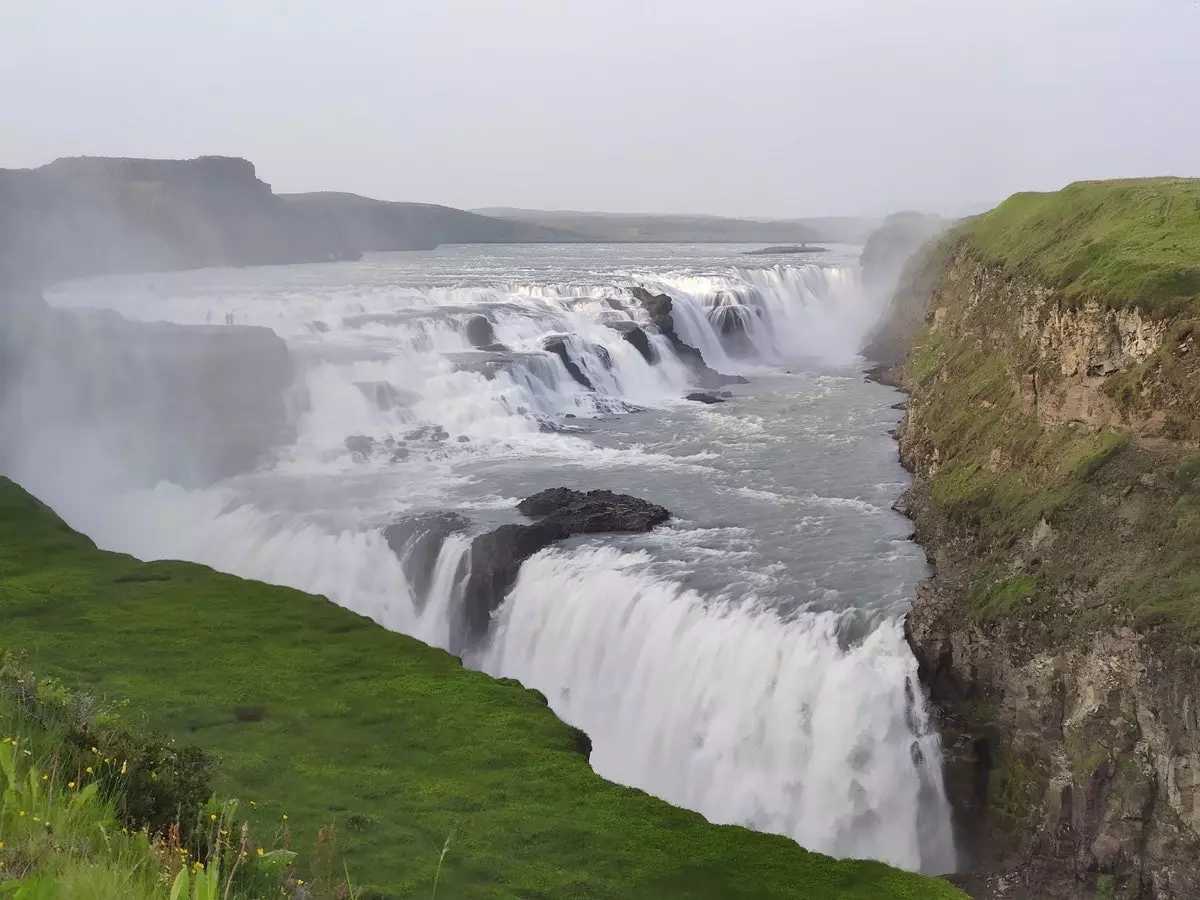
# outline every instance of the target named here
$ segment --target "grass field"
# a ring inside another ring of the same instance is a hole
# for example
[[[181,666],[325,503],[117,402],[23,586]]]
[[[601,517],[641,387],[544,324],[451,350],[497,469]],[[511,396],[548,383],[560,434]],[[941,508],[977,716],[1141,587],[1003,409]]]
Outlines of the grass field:
[[[1096,300],[1111,307],[1138,305],[1146,312],[1168,315],[1200,306],[1200,179],[1163,178],[1074,183],[1057,192],[1015,194],[990,212],[964,226],[973,248],[990,260],[1035,274],[1070,297]]]
[[[321,598],[219,574],[201,566],[176,562],[147,563],[99,550],[18,486],[0,477],[0,644],[25,650],[30,667],[97,694],[129,700],[127,715],[214,754],[219,795],[238,799],[259,834],[287,827],[302,857],[321,827],[336,819],[338,856],[367,898],[429,897],[446,841],[438,898],[837,898],[934,900],[962,896],[953,886],[870,862],[838,861],[802,850],[785,838],[712,823],[640,792],[603,781],[588,766],[578,732],[557,720],[537,693],[462,668],[456,658],[373,624]]]

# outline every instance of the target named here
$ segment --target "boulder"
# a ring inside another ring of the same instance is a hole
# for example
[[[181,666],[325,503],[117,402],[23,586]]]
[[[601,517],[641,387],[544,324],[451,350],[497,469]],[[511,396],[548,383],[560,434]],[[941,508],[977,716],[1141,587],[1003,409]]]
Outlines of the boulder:
[[[422,513],[403,517],[384,529],[383,535],[390,548],[400,560],[419,611],[426,601],[438,557],[446,538],[453,534],[465,532],[470,528],[470,521],[457,512],[442,511]]]
[[[531,556],[569,535],[561,525],[552,521],[543,521],[531,525],[515,524],[504,525],[475,538],[464,561],[465,573],[460,569],[460,577],[466,575],[461,600],[452,615],[450,652],[458,653],[475,644],[488,633],[492,616],[516,581],[521,564]]]
[[[466,321],[463,330],[464,335],[472,346],[481,348],[496,343],[494,328],[490,320],[482,315],[474,315]]]
[[[601,490],[582,492],[562,487],[542,491],[527,498],[518,504],[518,510],[524,515],[532,517],[545,517],[542,521],[556,521],[571,535],[607,532],[647,532],[670,518],[670,512],[663,507],[630,495]]]
[[[357,461],[366,461],[372,454],[376,447],[376,442],[373,438],[363,435],[351,435],[345,439],[344,443],[346,448]]]
[[[698,391],[687,394],[685,398],[686,400],[708,404],[716,404],[724,402],[722,398],[714,393]]]
[[[517,506],[520,513],[540,520],[532,524],[508,524],[475,538],[458,576],[463,583],[461,597],[452,614],[451,651],[457,653],[477,644],[488,632],[493,615],[515,583],[522,563],[531,556],[551,545],[572,535],[608,532],[646,532],[669,519],[671,514],[665,508],[633,496],[601,490],[582,492],[566,488],[552,488],[525,499]]]

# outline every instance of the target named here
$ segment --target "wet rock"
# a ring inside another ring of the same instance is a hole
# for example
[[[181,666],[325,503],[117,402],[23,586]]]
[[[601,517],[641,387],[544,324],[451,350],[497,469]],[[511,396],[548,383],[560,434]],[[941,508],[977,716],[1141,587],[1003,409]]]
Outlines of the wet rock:
[[[570,356],[565,336],[552,336],[544,339],[542,345],[544,349],[558,356],[573,379],[582,386],[589,390],[594,390],[594,386],[583,371]]]
[[[470,521],[459,513],[447,511],[416,514],[402,518],[383,529],[383,535],[390,548],[401,561],[415,601],[422,606],[428,594],[437,560],[446,538],[453,534],[463,533],[470,528]]]
[[[487,345],[491,345],[496,343],[494,328],[490,320],[482,315],[476,315],[468,319],[464,326],[463,332],[469,343],[474,347],[481,348]]]
[[[410,452],[407,447],[401,445],[393,448],[390,452],[390,461],[394,463],[403,461],[409,458]]]
[[[724,402],[721,397],[713,393],[697,391],[687,394],[685,398],[690,401],[698,402],[706,404],[716,404]]]
[[[606,322],[608,327],[621,334],[622,338],[634,347],[648,363],[654,364],[659,361],[657,353],[644,329],[632,320]]]
[[[346,448],[357,461],[366,461],[372,454],[376,447],[376,442],[373,438],[363,435],[353,435],[346,438],[344,442]]]
[[[476,644],[487,634],[494,613],[516,581],[522,563],[531,556],[556,542],[573,535],[606,532],[642,532],[650,530],[668,519],[671,515],[665,508],[633,496],[601,490],[582,492],[566,488],[553,488],[525,498],[517,507],[524,515],[542,518],[533,524],[508,524],[475,538],[459,574],[464,581],[461,597],[452,614],[451,651],[458,653]]]
[[[629,289],[631,293],[643,306],[650,318],[651,322],[670,342],[676,354],[692,371],[693,377],[700,386],[710,388],[732,383],[748,383],[744,377],[735,375],[725,375],[710,368],[705,361],[700,350],[684,342],[675,331],[672,313],[673,299],[665,294],[654,294],[642,286],[636,285]]]
[[[733,392],[727,390],[719,392],[718,396],[726,399],[734,397]]]
[[[521,564],[531,556],[568,535],[562,525],[552,521],[543,521],[531,525],[515,524],[504,525],[474,539],[459,576],[466,575],[461,601],[452,617],[451,651],[457,653],[474,644],[488,632],[492,616],[516,581]]]
[[[478,349],[481,351],[495,353],[507,353],[511,352],[509,347],[502,343],[494,342],[479,346]]]
[[[456,440],[460,443],[466,443],[471,441],[470,437],[466,435],[459,435]]]
[[[310,330],[316,333],[326,333],[330,330],[328,324],[320,320],[313,320],[309,325]]]
[[[601,490],[582,492],[563,487],[544,490],[518,503],[518,510],[524,515],[532,517],[546,517],[545,521],[551,520],[560,523],[570,535],[606,532],[647,532],[670,518],[670,512],[663,507],[630,495]]]

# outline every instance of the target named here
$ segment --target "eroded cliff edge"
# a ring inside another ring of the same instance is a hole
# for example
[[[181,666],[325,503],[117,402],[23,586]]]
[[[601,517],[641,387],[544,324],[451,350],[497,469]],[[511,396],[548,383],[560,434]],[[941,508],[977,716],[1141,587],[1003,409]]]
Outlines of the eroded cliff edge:
[[[1200,180],[1160,179],[1071,185],[1059,193],[1016,195],[991,213],[958,226],[908,265],[879,348],[908,347],[893,374],[910,394],[907,415],[898,432],[902,460],[916,478],[903,503],[937,572],[920,590],[906,628],[927,688],[941,711],[948,783],[976,897],[1183,898],[1200,896],[1200,501],[1200,371],[1194,334],[1200,324]]]

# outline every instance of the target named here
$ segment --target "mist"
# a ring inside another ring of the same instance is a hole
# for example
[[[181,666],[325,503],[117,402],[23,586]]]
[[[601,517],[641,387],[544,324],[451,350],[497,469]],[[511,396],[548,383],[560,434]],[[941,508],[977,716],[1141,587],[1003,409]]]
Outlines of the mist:
[[[248,157],[277,191],[347,190],[382,199],[436,202],[465,208],[494,206],[766,216],[879,214],[910,207],[951,215],[978,211],[1016,190],[1051,189],[1076,179],[1195,173],[1200,151],[1200,7],[1188,0],[953,3],[948,0],[814,2],[682,0],[567,4],[462,0],[439,3],[216,2],[183,6],[139,0],[49,2],[7,5],[0,35],[0,105],[9,124],[0,147],[0,167],[36,166],[68,154],[186,157],[216,153]]]

